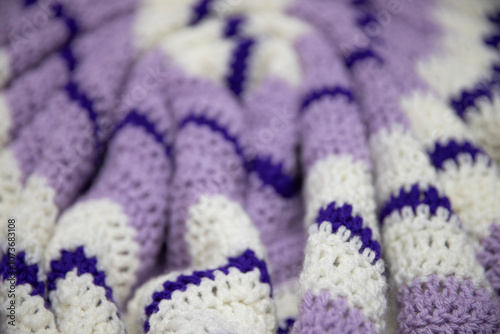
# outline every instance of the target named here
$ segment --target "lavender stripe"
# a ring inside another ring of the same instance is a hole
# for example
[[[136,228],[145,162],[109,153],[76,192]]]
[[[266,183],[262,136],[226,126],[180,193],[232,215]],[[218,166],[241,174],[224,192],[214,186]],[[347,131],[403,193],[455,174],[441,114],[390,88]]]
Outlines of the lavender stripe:
[[[159,305],[162,300],[170,300],[174,291],[186,291],[189,285],[199,286],[203,278],[207,278],[211,280],[215,280],[215,272],[222,272],[228,276],[230,268],[235,268],[244,273],[250,272],[256,268],[260,269],[260,282],[271,285],[270,278],[265,261],[258,259],[253,250],[247,249],[243,254],[237,257],[228,259],[228,264],[224,266],[215,269],[203,271],[195,271],[190,275],[179,275],[175,281],[166,281],[163,285],[164,289],[165,290],[153,293],[153,302],[144,308],[147,319],[144,323],[144,331],[148,332],[150,329],[149,317],[159,311]]]
[[[451,275],[441,280],[437,275],[432,275],[427,278],[425,283],[415,279],[412,283],[402,287],[397,296],[400,307],[398,317],[399,333],[408,333],[499,333],[500,327],[500,306],[497,301],[487,289],[478,287],[472,280],[468,279],[462,281]]]
[[[381,247],[377,240],[372,239],[372,230],[368,227],[363,228],[363,219],[357,215],[353,216],[353,210],[352,206],[348,204],[344,204],[340,207],[336,207],[336,202],[332,202],[325,208],[321,208],[315,223],[319,225],[326,221],[331,223],[332,227],[332,233],[336,233],[341,226],[343,226],[348,229],[351,233],[349,240],[358,235],[362,243],[362,246],[359,251],[361,255],[366,248],[370,249],[376,254],[373,263],[379,260],[381,256]]]
[[[84,246],[80,246],[73,251],[61,250],[61,260],[51,260],[51,271],[48,276],[47,283],[49,291],[56,290],[56,281],[59,279],[64,279],[67,273],[76,268],[78,269],[77,273],[79,277],[84,274],[89,273],[94,277],[93,283],[97,286],[103,287],[106,292],[106,298],[111,301],[113,301],[111,287],[107,286],[105,282],[105,272],[97,270],[97,261],[96,257],[87,258],[84,252]]]
[[[313,294],[311,290],[307,290],[301,302],[299,316],[296,321],[294,327],[294,333],[299,334],[319,333],[340,334],[352,333],[361,334],[372,334],[376,333],[374,324],[363,316],[362,311],[357,308],[351,308],[348,304],[345,298],[337,298],[333,299],[328,291],[321,291],[317,296]]]
[[[171,146],[165,142],[164,135],[158,132],[154,123],[153,123],[144,115],[135,110],[131,110],[127,115],[116,127],[111,137],[111,138],[115,136],[120,130],[129,125],[140,127],[144,128],[148,133],[152,135],[156,142],[163,146],[168,157],[171,157]]]
[[[225,25],[224,29],[223,36],[227,38],[236,36],[240,34],[241,27],[247,19],[243,16],[231,16],[233,17],[228,17],[225,22]]]
[[[45,287],[44,282],[38,281],[38,275],[39,269],[37,264],[29,265],[26,262],[26,255],[24,250],[16,255],[14,263],[15,269],[10,268],[8,253],[4,255],[0,264],[0,276],[2,279],[2,281],[7,281],[9,277],[14,276],[16,279],[16,286],[19,285],[27,284],[31,285],[32,289],[31,296],[35,296],[38,295],[44,298],[45,292]]]
[[[322,99],[323,98],[329,96],[334,97],[341,96],[345,96],[350,104],[351,103],[354,102],[354,98],[353,94],[350,89],[339,86],[333,86],[329,87],[325,87],[321,89],[317,89],[310,92],[305,96],[301,104],[301,109],[300,107],[301,112],[305,112],[311,104]]]
[[[243,85],[246,79],[246,72],[248,64],[247,63],[250,53],[255,42],[252,38],[244,37],[238,39],[236,46],[233,52],[232,57],[230,62],[231,72],[226,78],[226,82],[229,88],[235,95],[239,97],[243,90]]]
[[[384,219],[395,211],[400,211],[406,207],[411,207],[416,215],[416,209],[419,205],[424,204],[429,206],[431,215],[435,215],[439,207],[445,208],[447,210],[451,213],[453,212],[448,198],[444,196],[440,196],[438,190],[434,187],[430,185],[426,190],[420,189],[418,184],[414,184],[409,192],[406,192],[404,187],[401,188],[399,194],[396,196],[391,195],[390,200],[383,206],[379,216],[380,224],[383,224]]]
[[[200,0],[199,2],[192,7],[193,12],[192,13],[192,18],[188,25],[192,26],[198,24],[210,14],[210,8],[212,5],[214,1],[212,0]]]
[[[300,186],[301,182],[299,178],[294,178],[289,176],[284,173],[282,163],[274,164],[269,157],[254,157],[251,161],[246,161],[243,148],[239,142],[238,138],[230,134],[226,128],[218,124],[215,120],[202,116],[190,115],[179,123],[179,131],[187,125],[187,124],[192,123],[202,126],[207,126],[213,131],[222,134],[225,139],[233,144],[236,152],[241,158],[248,173],[255,172],[263,182],[266,185],[273,187],[277,193],[286,198],[290,198],[300,191]]]
[[[484,268],[486,277],[487,277],[496,293],[496,294],[500,296],[500,225],[496,224],[492,224],[490,227],[490,234],[481,241],[482,251],[478,253],[478,259]]]
[[[458,155],[463,154],[468,154],[475,163],[477,154],[480,154],[487,156],[485,152],[481,149],[475,146],[471,143],[467,141],[462,143],[458,143],[454,140],[450,140],[446,145],[442,145],[438,142],[436,142],[434,149],[428,151],[429,156],[433,165],[438,169],[443,169],[444,162],[450,159],[458,163]]]

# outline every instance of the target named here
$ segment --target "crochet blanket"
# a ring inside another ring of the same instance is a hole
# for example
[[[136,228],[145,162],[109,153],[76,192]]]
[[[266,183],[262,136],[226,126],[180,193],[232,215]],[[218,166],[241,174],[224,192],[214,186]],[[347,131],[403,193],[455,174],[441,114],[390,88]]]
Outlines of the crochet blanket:
[[[120,0],[0,0],[0,333],[130,333],[280,333],[500,333],[500,4],[494,0]]]

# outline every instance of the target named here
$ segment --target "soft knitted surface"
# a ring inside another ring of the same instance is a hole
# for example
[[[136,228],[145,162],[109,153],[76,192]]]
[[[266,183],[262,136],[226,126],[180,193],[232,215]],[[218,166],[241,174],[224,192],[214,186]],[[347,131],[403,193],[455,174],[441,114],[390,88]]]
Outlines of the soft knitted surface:
[[[440,0],[409,1],[375,0],[187,0],[65,1],[53,0],[0,1],[0,327],[0,333],[282,333],[500,333],[500,139],[500,5],[493,0],[470,1]]]

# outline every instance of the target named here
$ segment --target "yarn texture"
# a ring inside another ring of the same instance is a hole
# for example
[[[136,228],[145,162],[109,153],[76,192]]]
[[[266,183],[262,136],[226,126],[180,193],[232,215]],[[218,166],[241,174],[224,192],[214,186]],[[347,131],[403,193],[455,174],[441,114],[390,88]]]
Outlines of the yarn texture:
[[[0,0],[0,333],[86,334],[124,334],[197,333],[215,334],[500,333],[500,4],[493,0],[351,0],[112,0]]]

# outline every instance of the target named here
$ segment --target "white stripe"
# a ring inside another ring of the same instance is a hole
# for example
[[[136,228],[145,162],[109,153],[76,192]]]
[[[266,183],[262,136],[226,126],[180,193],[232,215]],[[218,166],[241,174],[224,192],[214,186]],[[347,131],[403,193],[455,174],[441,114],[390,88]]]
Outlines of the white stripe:
[[[230,268],[228,276],[218,270],[215,274],[215,281],[204,277],[199,286],[189,285],[185,292],[177,291],[173,293],[171,299],[161,301],[159,305],[159,311],[151,316],[149,320],[151,326],[150,333],[201,333],[205,328],[207,333],[225,333],[229,332],[240,333],[275,333],[276,327],[275,307],[270,295],[270,286],[260,282],[260,271],[257,269],[243,274],[237,268]]]
[[[401,105],[406,114],[411,122],[413,133],[423,142],[426,147],[434,148],[435,142],[445,143],[450,138],[461,140],[472,140],[472,136],[462,121],[446,103],[443,99],[438,98],[428,91],[424,92],[419,90],[415,90],[410,94],[404,97],[401,101]]]
[[[449,276],[454,276],[459,280],[471,279],[476,285],[491,289],[490,285],[485,278],[483,269],[476,260],[475,251],[471,243],[459,226],[458,220],[454,215],[448,222],[449,211],[440,207],[436,215],[430,216],[428,206],[419,205],[416,216],[410,207],[403,208],[402,213],[395,212],[385,219],[383,230],[384,253],[390,267],[392,276],[396,283],[398,290],[405,285],[409,285],[415,278],[423,282],[431,275],[437,275],[441,280]]]
[[[310,290],[316,295],[325,290],[329,291],[332,299],[345,298],[350,307],[359,309],[375,326],[378,333],[383,333],[385,325],[386,302],[385,297],[387,284],[383,275],[384,269],[384,263],[380,260],[372,264],[375,254],[367,248],[360,255],[359,251],[361,244],[359,237],[354,237],[348,242],[351,233],[342,226],[335,234],[331,232],[332,228],[330,223],[324,223],[319,226],[313,224],[310,228],[303,269],[300,278],[302,294]]]
[[[195,76],[200,76],[218,83],[226,86],[225,78],[231,73],[230,61],[236,44],[234,39],[222,39],[223,21],[208,20],[194,28],[182,31],[161,41],[162,50],[189,74]],[[282,79],[292,85],[298,85],[301,77],[300,64],[293,46],[283,40],[268,37],[267,39],[258,39],[250,51],[248,62],[249,63],[245,91],[253,89],[266,78],[270,76]]]
[[[500,220],[500,205],[497,203],[500,198],[500,186],[499,171],[496,165],[488,165],[488,158],[484,155],[476,155],[476,162],[474,162],[468,153],[458,155],[458,164],[452,161],[447,161],[444,165],[444,171],[438,173],[440,181],[447,195],[453,204],[453,208],[460,217],[464,228],[474,239],[479,242],[490,233],[490,227],[492,223],[498,223]]]
[[[491,32],[492,26],[485,18],[478,19],[450,7],[452,6],[437,6],[434,13],[436,20],[443,26],[444,34],[439,41],[440,51],[425,59],[416,62],[417,71],[428,84],[443,97],[454,95],[461,91],[464,87],[468,87],[472,84],[487,76],[491,70],[491,64],[499,59],[498,53],[483,43],[483,36]]]
[[[153,8],[158,10],[163,7],[163,8],[167,8],[169,9],[179,7],[181,6],[190,8],[190,6],[194,4],[199,2],[199,0],[171,0],[167,1],[161,0],[142,0],[141,3],[142,8]]]
[[[280,327],[283,325],[286,319],[290,318],[294,319],[298,316],[299,310],[299,293],[300,283],[298,278],[294,278],[290,280],[285,282],[284,282],[278,286],[275,286],[273,292],[273,298],[276,304],[277,318]]]
[[[78,246],[84,246],[85,254],[89,257],[97,257],[97,268],[106,273],[106,282],[113,290],[113,297],[120,306],[130,293],[132,287],[136,282],[136,272],[139,266],[138,256],[139,246],[135,240],[135,230],[128,225],[129,219],[120,205],[107,199],[99,199],[76,204],[62,215],[46,252],[46,263],[49,264],[51,260],[60,259],[62,250],[74,251]]]
[[[337,207],[341,207],[344,203],[353,206],[353,215],[359,215],[363,220],[363,226],[372,229],[373,235],[378,240],[380,236],[375,211],[374,190],[371,175],[364,161],[354,161],[350,155],[331,155],[317,162],[311,168],[305,182],[305,192],[306,213],[305,220],[306,228],[315,223],[317,217],[321,208],[326,208],[331,202],[335,201]]]
[[[479,1],[461,0],[444,0],[446,4],[451,6],[468,16],[480,19],[480,20],[484,20],[487,13],[499,8],[496,0],[483,0]]]
[[[208,20],[190,29],[184,29],[162,40],[160,44],[161,49],[178,64],[189,74],[195,76],[205,78],[221,84],[225,84],[224,80],[229,70],[229,61],[235,45],[233,41],[221,38],[222,30],[222,21]]]
[[[284,41],[291,47],[293,47],[294,43],[302,36],[311,31],[311,27],[303,21],[286,15],[280,12],[264,12],[253,15],[249,15],[247,20],[244,21],[241,31],[243,35],[267,36],[277,38]]]
[[[374,161],[377,176],[376,180],[377,198],[380,204],[385,203],[390,197],[390,195],[398,193],[403,186],[407,191],[415,184],[419,184],[421,189],[426,189],[430,183],[436,187],[436,173],[434,169],[430,164],[427,154],[424,151],[421,143],[414,138],[409,132],[403,130],[401,126],[397,125],[393,125],[390,131],[383,129],[370,138],[370,145],[372,156],[377,157]]]
[[[14,333],[32,333],[55,334],[60,333],[57,329],[53,313],[44,306],[45,300],[40,296],[31,296],[32,287],[27,284],[17,285],[14,290],[13,298],[9,298],[10,283],[7,281],[0,284],[0,305],[2,312],[0,312],[0,331],[7,334]],[[6,317],[10,312],[7,308],[11,306],[11,301],[15,301],[14,308],[15,315],[14,320],[15,326],[9,325],[7,321],[12,321],[12,318]]]
[[[2,93],[0,93],[0,121],[1,119],[0,126],[0,149],[2,149],[9,140],[12,123],[11,120],[11,111],[7,101],[6,96]]]
[[[149,0],[142,3],[135,17],[135,21],[132,28],[134,46],[140,51],[145,51],[153,47],[163,39],[173,34],[178,32],[187,26],[189,22],[192,18],[193,12],[191,5],[195,4],[199,0],[184,0],[162,1]]]
[[[438,171],[438,180],[447,196],[453,204],[453,208],[461,218],[465,229],[473,238],[479,241],[489,234],[490,224],[500,220],[500,207],[495,203],[500,196],[500,185],[497,179],[498,174],[496,165],[488,166],[487,158],[483,155],[478,156],[475,165],[468,154],[460,154],[458,165],[453,161],[446,161],[443,166],[445,171]],[[462,142],[466,140],[474,142],[469,130],[450,108],[430,93],[424,93],[420,91],[415,91],[410,96],[403,98],[402,105],[411,121],[413,130],[430,150],[434,149],[435,142],[446,144],[450,138]]]
[[[213,7],[215,16],[227,16],[237,14],[263,13],[274,12],[283,12],[289,4],[293,2],[293,0],[255,0],[251,1],[241,0],[216,0]]]
[[[398,306],[397,295],[397,290],[393,279],[389,277],[389,285],[387,297],[387,304],[388,310],[386,314],[386,334],[397,334],[399,325],[398,324],[398,318],[397,320],[399,310]]]
[[[211,6],[214,14],[220,18],[215,21],[212,15],[203,21],[212,21],[222,25],[222,17],[237,14],[246,14],[252,18],[245,24],[244,31],[250,34],[261,35],[275,34],[291,43],[300,35],[309,30],[306,24],[297,19],[285,16],[280,12],[291,1],[287,0],[269,1],[259,1],[224,0],[216,2]],[[163,1],[149,0],[143,2],[137,13],[135,22],[133,27],[134,43],[138,50],[144,51],[153,47],[163,39],[174,33],[182,33],[181,29],[188,25],[194,14],[193,5],[197,4],[199,0],[178,1]],[[223,30],[218,30],[220,35]],[[202,21],[201,25],[206,24]]]
[[[31,256],[31,262],[42,263],[44,252],[52,235],[55,224],[59,211],[54,201],[56,194],[55,190],[49,185],[45,177],[34,174],[29,177],[16,205],[12,208],[11,215],[17,220],[16,229],[16,249],[25,251]]]
[[[187,30],[182,30],[170,35],[174,28],[170,27],[157,31],[153,34],[149,32],[149,36],[154,36],[154,42],[142,37],[136,37],[144,44],[150,44],[159,43],[162,50],[186,71],[190,75],[203,77],[225,86],[225,79],[232,69],[229,65],[236,43],[231,39],[224,39],[222,35],[225,22],[217,19],[207,19],[195,27]],[[282,79],[292,85],[298,85],[301,77],[301,70],[299,61],[294,48],[294,39],[307,31],[305,27],[292,20],[278,20],[272,25],[267,21],[253,19],[243,26],[253,36],[259,36],[266,35],[266,38],[259,38],[252,48],[248,62],[250,63],[246,91],[253,89],[263,80],[269,76]],[[154,29],[144,25],[143,29]],[[176,22],[175,29],[181,24]],[[290,31],[285,28],[294,27]],[[143,49],[148,46],[138,46]]]
[[[293,46],[280,39],[267,37],[269,38],[258,39],[254,46],[253,55],[250,56],[249,60],[251,64],[249,67],[249,87],[247,91],[255,89],[257,85],[264,81],[264,79],[270,77],[282,79],[292,86],[298,86],[300,82],[302,74],[300,63]]]
[[[0,152],[0,229],[0,248],[3,252],[6,247],[6,236],[8,221],[9,218],[11,218],[12,210],[19,200],[23,187],[21,180],[22,172],[14,155],[11,149],[7,148]]]
[[[186,222],[187,231],[185,237],[191,257],[193,268],[216,267],[227,262],[227,258],[237,256],[246,250],[251,249],[255,251],[257,257],[261,258],[265,258],[265,250],[260,240],[259,233],[249,217],[240,204],[227,198],[222,195],[211,196],[203,195],[196,204],[189,208],[189,216]]]
[[[51,305],[57,320],[57,324],[62,333],[80,333],[84,334],[101,333],[112,333],[114,334],[125,333],[125,327],[121,319],[117,318],[117,306],[106,298],[105,290],[102,286],[97,286],[93,283],[94,277],[88,273],[78,276],[76,268],[67,273],[64,279],[58,279],[56,283],[56,289],[49,293],[49,297],[51,301]]]
[[[168,274],[159,276],[150,280],[143,284],[135,291],[133,299],[131,299],[127,306],[126,329],[127,327],[128,334],[136,334],[143,333],[143,325],[146,320],[145,309],[146,306],[152,303],[152,297],[155,292],[159,292],[164,290],[162,284],[167,281],[175,280],[177,276],[182,274],[178,272],[172,272]],[[181,273],[183,274],[190,274],[187,270]]]

